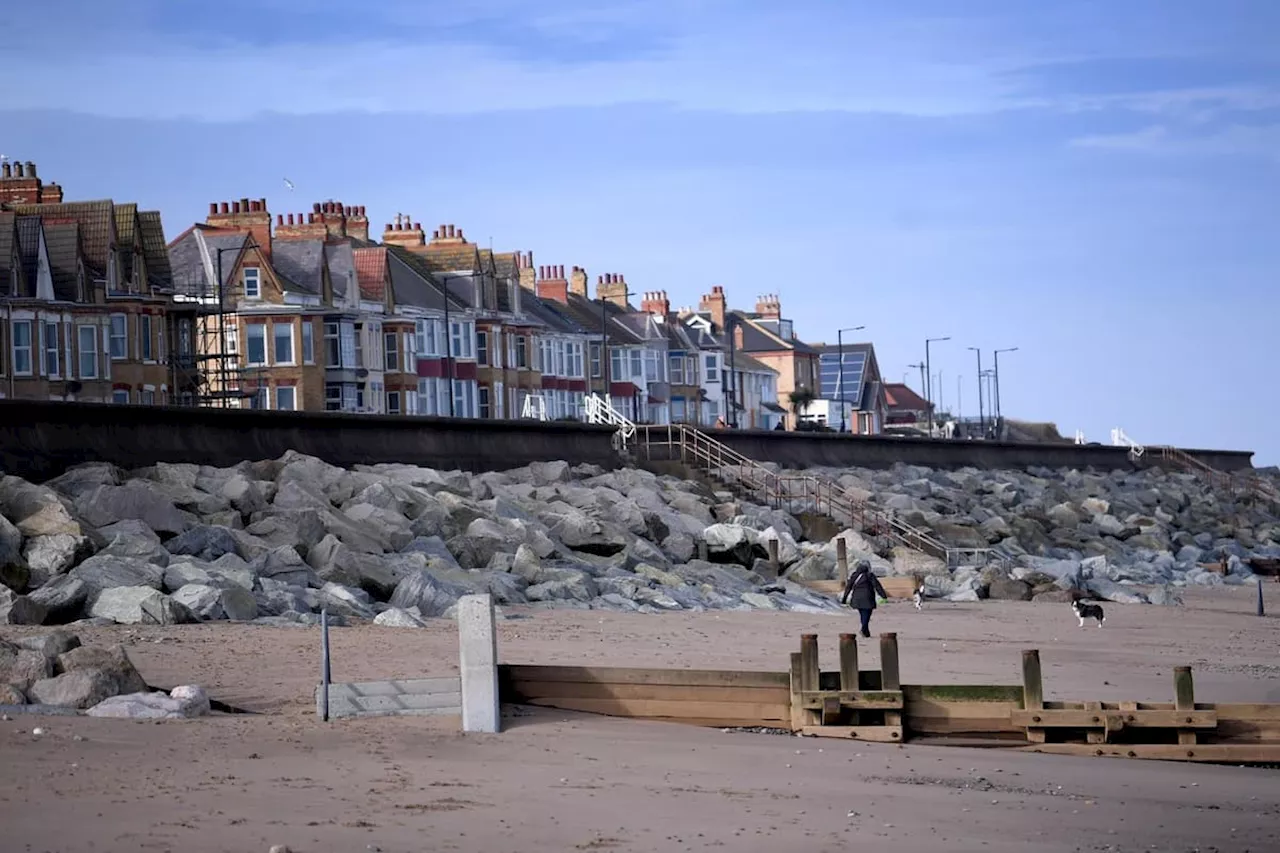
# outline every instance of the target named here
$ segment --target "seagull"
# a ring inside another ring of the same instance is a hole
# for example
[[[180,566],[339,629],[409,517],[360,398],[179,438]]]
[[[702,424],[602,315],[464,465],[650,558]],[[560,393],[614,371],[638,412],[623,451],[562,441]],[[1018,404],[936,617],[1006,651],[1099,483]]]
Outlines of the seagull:
[[[283,178],[283,182],[288,189],[292,191],[296,186],[287,178]]]

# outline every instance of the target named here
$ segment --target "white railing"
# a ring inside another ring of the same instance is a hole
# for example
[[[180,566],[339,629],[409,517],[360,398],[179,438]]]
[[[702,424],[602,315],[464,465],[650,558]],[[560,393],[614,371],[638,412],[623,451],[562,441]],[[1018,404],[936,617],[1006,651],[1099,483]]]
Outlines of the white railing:
[[[620,449],[625,449],[628,443],[634,438],[636,431],[636,425],[612,407],[610,398],[591,393],[583,400],[588,423],[609,425],[618,427],[616,441]]]
[[[530,394],[524,398],[521,417],[529,419],[534,419],[547,422],[548,418],[545,399],[542,395]]]
[[[1142,457],[1145,452],[1145,448],[1127,435],[1122,428],[1117,427],[1111,430],[1111,438],[1113,446],[1129,446],[1129,456],[1136,461]]]
[[[1087,443],[1085,435],[1082,430],[1076,430],[1075,435],[1074,443],[1078,445],[1083,445]]]

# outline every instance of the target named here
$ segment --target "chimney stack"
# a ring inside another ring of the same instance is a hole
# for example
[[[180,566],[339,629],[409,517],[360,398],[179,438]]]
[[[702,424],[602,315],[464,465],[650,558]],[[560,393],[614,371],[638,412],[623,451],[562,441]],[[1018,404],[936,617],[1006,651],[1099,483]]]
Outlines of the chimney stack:
[[[0,169],[0,203],[54,203],[62,201],[61,191],[56,184],[50,184],[46,188],[38,177],[35,164],[30,161],[24,163],[16,161],[12,163],[5,161]]]
[[[596,297],[598,299],[610,302],[624,310],[628,308],[627,297],[627,286],[621,274],[605,274],[602,283],[598,283]]]
[[[756,306],[756,313],[763,319],[769,319],[776,320],[781,319],[781,309],[779,297],[775,294],[766,294],[759,297]]]
[[[588,285],[589,277],[586,269],[575,265],[572,269],[569,284],[569,292],[585,298],[588,296]]]
[[[645,292],[641,306],[641,310],[646,313],[665,318],[670,314],[670,303],[666,291]]]
[[[559,265],[541,266],[541,277],[535,284],[535,291],[538,297],[558,302],[565,305],[568,301],[568,284],[563,275],[563,266]]]
[[[415,222],[407,215],[397,214],[395,226],[388,225],[383,235],[382,240],[383,244],[400,246],[411,250],[417,247],[425,245],[425,237],[420,223]]]
[[[265,198],[251,201],[247,198],[243,198],[238,201],[215,203],[210,203],[210,209],[206,221],[209,226],[246,231],[267,258],[270,257],[272,241],[272,220]]]
[[[711,292],[702,296],[699,306],[699,311],[709,313],[714,324],[723,332],[725,324],[725,318],[727,311],[727,301],[722,286],[717,285],[712,287]]]

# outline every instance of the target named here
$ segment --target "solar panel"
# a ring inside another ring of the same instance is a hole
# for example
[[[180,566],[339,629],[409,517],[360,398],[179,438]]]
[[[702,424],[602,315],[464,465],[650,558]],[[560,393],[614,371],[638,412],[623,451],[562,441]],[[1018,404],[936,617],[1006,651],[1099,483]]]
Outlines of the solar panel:
[[[819,363],[820,393],[821,398],[836,400],[845,399],[857,406],[860,397],[866,363],[866,353],[862,351],[843,352],[843,377],[841,376],[841,360],[839,352],[829,352],[821,354]],[[841,394],[841,378],[843,378],[844,392]]]

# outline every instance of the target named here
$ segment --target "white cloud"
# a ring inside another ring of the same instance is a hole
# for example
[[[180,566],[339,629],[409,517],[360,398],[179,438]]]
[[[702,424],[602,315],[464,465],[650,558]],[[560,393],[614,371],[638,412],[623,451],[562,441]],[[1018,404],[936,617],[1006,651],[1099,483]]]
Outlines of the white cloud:
[[[1128,133],[1094,135],[1073,139],[1070,144],[1075,147],[1138,152],[1167,155],[1227,156],[1249,156],[1280,161],[1280,124],[1263,125],[1230,125],[1209,133],[1193,134],[1173,129],[1166,125],[1156,125]]]

